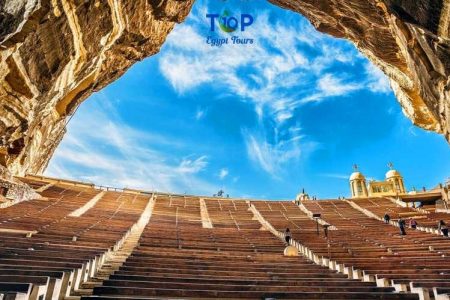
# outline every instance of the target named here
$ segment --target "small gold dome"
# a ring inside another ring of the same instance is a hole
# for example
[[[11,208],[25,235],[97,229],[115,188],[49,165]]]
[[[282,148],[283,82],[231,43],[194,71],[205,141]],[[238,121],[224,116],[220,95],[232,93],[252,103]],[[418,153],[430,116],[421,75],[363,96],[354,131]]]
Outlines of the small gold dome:
[[[291,246],[287,246],[284,250],[284,256],[299,256],[298,251],[299,250],[295,247],[290,245]]]
[[[401,175],[398,171],[394,170],[389,170],[386,174],[385,176],[387,180],[388,179],[394,177],[401,177]]]
[[[362,180],[366,180],[365,179],[364,175],[360,172],[353,172],[351,175],[349,180],[351,181],[354,180],[358,179]]]

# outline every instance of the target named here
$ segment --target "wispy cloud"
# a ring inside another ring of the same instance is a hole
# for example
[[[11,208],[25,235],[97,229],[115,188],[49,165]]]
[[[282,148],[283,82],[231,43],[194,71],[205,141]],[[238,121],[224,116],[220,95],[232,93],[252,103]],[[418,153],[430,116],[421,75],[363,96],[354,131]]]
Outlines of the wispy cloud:
[[[229,175],[229,173],[228,169],[224,168],[222,168],[219,172],[218,177],[222,180]]]
[[[175,151],[181,147],[182,143],[173,139],[148,132],[143,132],[129,126],[122,121],[112,107],[104,104],[100,107],[90,108],[89,112],[79,113],[70,124],[67,135],[57,150],[45,174],[51,176],[76,179],[117,187],[125,187],[174,192],[209,193],[217,188],[211,184],[201,179],[201,174],[208,167],[208,159],[206,155],[192,154],[183,157],[169,154],[159,149],[162,145]]]
[[[364,78],[354,77],[342,71],[357,64],[363,65],[365,61],[352,44],[329,38],[319,33],[303,18],[294,22],[274,22],[269,18],[270,12],[258,12],[257,22],[246,30],[245,35],[254,39],[255,43],[250,46],[228,44],[219,48],[206,44],[204,30],[206,19],[203,18],[204,6],[199,5],[194,9],[192,18],[182,26],[178,26],[169,36],[164,49],[159,58],[160,70],[179,94],[183,94],[207,84],[213,88],[220,88],[223,94],[229,94],[252,103],[259,120],[258,128],[250,129],[243,128],[243,136],[249,158],[267,172],[275,176],[286,162],[298,159],[304,146],[305,137],[290,130],[296,126],[296,110],[310,102],[320,102],[330,98],[347,96],[366,88],[375,93],[385,92],[384,77],[371,65],[367,65]],[[203,116],[203,111],[196,111],[199,119]]]
[[[408,131],[410,135],[416,137],[417,135],[417,128],[413,126],[409,126],[409,127]]]
[[[317,82],[316,89],[314,93],[308,96],[302,100],[302,103],[317,101],[323,100],[324,98],[342,96],[347,95],[353,92],[364,88],[364,84],[348,81],[344,81],[344,79],[336,77],[335,75],[328,73],[322,76]]]
[[[273,143],[268,142],[266,138],[259,133],[255,132],[251,132],[248,130],[243,130],[242,132],[245,143],[248,156],[253,162],[275,178],[279,178],[280,168],[285,164],[293,160],[298,160],[300,157],[302,152],[301,135],[294,136],[287,140],[274,141]]]
[[[378,68],[373,65],[373,64],[369,62],[365,64],[365,73],[367,77],[367,82],[366,86],[373,92],[376,93],[387,93],[391,92],[391,89],[388,77]]]
[[[199,108],[197,108],[197,110],[195,114],[195,118],[197,121],[202,119],[205,116],[206,110]]]
[[[350,175],[348,174],[329,173],[323,173],[319,176],[330,178],[344,180],[349,180]]]
[[[184,174],[194,174],[198,173],[203,170],[204,170],[207,165],[206,156],[201,156],[196,159],[192,159],[184,158],[176,169],[179,173]]]
[[[238,45],[225,45],[221,49],[205,44],[206,37],[200,33],[203,19],[197,18],[189,23],[178,27],[171,33],[167,41],[166,47],[159,60],[161,72],[170,82],[176,91],[182,94],[199,86],[214,82],[216,86],[225,85],[228,91],[244,100],[252,101],[255,105],[255,110],[260,116],[267,107],[267,112],[278,122],[282,123],[292,117],[291,111],[298,104],[291,88],[296,86],[300,87],[305,83],[304,78],[310,66],[310,62],[302,52],[297,49],[300,44],[308,44],[321,37],[316,33],[311,35],[301,34],[302,30],[296,30],[279,24],[271,25],[267,12],[258,16],[258,27],[250,28],[245,32],[256,41],[254,45],[244,48]],[[295,29],[303,28],[305,24],[301,24]]]
[[[353,45],[327,37],[317,32],[307,21],[302,19],[294,23],[269,21],[269,12],[259,12],[255,25],[246,29],[245,35],[254,39],[255,43],[249,46],[228,44],[219,48],[206,44],[204,30],[206,20],[200,15],[205,11],[204,6],[197,6],[192,13],[193,17],[182,26],[178,26],[169,36],[159,59],[161,71],[178,93],[182,94],[202,85],[213,83],[215,87],[223,85],[229,93],[239,96],[241,100],[254,102],[256,112],[261,118],[264,113],[280,124],[292,118],[294,110],[303,104],[313,101],[322,101],[331,97],[347,95],[358,90],[367,89],[375,93],[384,93],[390,89],[384,74],[371,64],[365,64],[366,78],[354,78],[347,76],[340,71],[357,63],[363,64],[365,60],[357,51]]]

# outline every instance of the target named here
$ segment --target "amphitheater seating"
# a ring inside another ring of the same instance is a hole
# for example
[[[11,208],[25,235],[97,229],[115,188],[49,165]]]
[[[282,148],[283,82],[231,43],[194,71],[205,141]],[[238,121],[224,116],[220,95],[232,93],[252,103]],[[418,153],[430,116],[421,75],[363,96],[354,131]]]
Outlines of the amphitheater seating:
[[[262,226],[258,221],[253,219],[253,214],[248,210],[249,206],[245,201],[238,201],[222,199],[210,199],[205,201],[208,211],[209,215],[213,222],[214,228],[229,227],[235,227],[235,225],[237,229],[258,229]]]
[[[24,232],[2,232],[0,239],[0,284],[4,284],[3,291],[10,293],[25,293],[31,299],[42,297],[46,299],[57,299],[65,296],[78,287],[82,281],[92,275],[97,264],[135,222],[139,217],[149,197],[109,192],[91,209],[81,216],[76,218],[67,216],[73,211],[83,205],[99,192],[92,188],[85,188],[63,185],[55,185],[41,193],[45,198],[41,200],[34,200],[23,202],[1,210],[0,219],[0,228],[5,230],[20,229]],[[7,288],[13,281],[21,290],[17,291]],[[30,289],[24,292],[25,285],[29,285]],[[36,189],[45,184],[35,184]]]
[[[199,198],[161,196],[157,197],[152,217],[140,239],[139,245],[120,269],[99,287],[94,288],[94,295],[82,299],[100,299],[169,297],[192,298],[227,298],[280,299],[284,298],[307,299],[321,298],[330,299],[342,299],[350,297],[354,299],[401,299],[402,297],[415,299],[415,295],[403,295],[392,293],[393,288],[377,288],[374,284],[351,280],[330,270],[301,258],[282,256],[285,244],[267,230],[261,230],[261,225],[248,210],[249,206],[245,201],[238,201],[218,199],[204,199],[214,228],[203,228],[200,219]]]
[[[303,201],[302,204],[310,211],[314,213],[321,213],[322,219],[335,226],[338,230],[328,232],[328,240],[321,231],[319,236],[310,230],[306,231],[301,228],[312,228],[311,220],[298,219],[294,221],[299,228],[293,231],[294,238],[310,248],[317,254],[335,260],[340,264],[350,266],[354,269],[363,270],[365,275],[369,277],[395,281],[388,284],[415,284],[415,280],[422,280],[426,278],[433,287],[440,287],[441,281],[450,274],[450,263],[448,259],[450,252],[450,240],[418,231],[408,230],[408,235],[403,237],[399,235],[398,228],[370,218],[353,208],[347,203],[343,201]],[[263,215],[270,222],[276,224],[280,222],[273,219],[274,211],[267,212],[260,208]],[[291,203],[284,203],[284,208],[288,207],[288,211],[298,209],[297,214],[304,213]],[[402,290],[412,290],[409,286],[398,286]],[[286,224],[279,223],[278,230],[283,229]],[[423,292],[430,293],[432,289]]]
[[[428,206],[426,209],[418,210],[411,207],[402,207],[397,205],[389,199],[383,198],[369,198],[367,199],[353,199],[352,201],[361,207],[370,211],[376,215],[381,218],[387,213],[395,220],[401,217],[407,220],[409,218],[413,218],[417,221],[419,226],[431,228],[437,228],[438,222],[443,219],[446,223],[450,223],[450,214],[445,213],[435,212],[435,209]]]
[[[320,213],[323,220],[334,226],[326,238],[321,225],[317,234],[317,223],[293,202],[283,201],[257,201],[160,194],[150,194],[128,191],[106,191],[102,198],[76,218],[70,215],[102,192],[92,186],[71,184],[56,180],[51,186],[43,179],[32,178],[27,181],[36,189],[46,186],[41,193],[43,198],[19,203],[0,210],[0,297],[11,299],[172,299],[176,298],[189,299],[207,298],[235,299],[415,299],[439,293],[450,293],[449,277],[450,273],[450,240],[424,232],[408,230],[408,235],[403,237],[398,234],[398,228],[367,216],[343,201],[302,201],[305,211]],[[286,257],[282,255],[286,244],[266,226],[261,216],[280,232],[290,227],[294,239],[310,249],[317,255],[331,259],[344,268],[325,266],[304,257]],[[117,248],[121,241],[129,238],[130,228],[134,228],[148,212],[148,207],[152,207],[150,219],[140,227],[139,235],[131,237],[136,241],[122,260],[120,264],[106,264],[112,271],[106,275],[98,269]],[[388,200],[393,213],[405,213]],[[92,284],[92,293],[83,289],[86,284]]]
[[[389,199],[380,197],[381,198],[373,198],[353,199],[351,200],[360,206],[369,210],[381,218],[387,213],[389,214],[392,219],[399,219],[400,217],[404,218],[414,217],[420,219],[426,217],[426,214],[421,212],[416,211],[414,208],[408,207],[402,207],[397,205]]]

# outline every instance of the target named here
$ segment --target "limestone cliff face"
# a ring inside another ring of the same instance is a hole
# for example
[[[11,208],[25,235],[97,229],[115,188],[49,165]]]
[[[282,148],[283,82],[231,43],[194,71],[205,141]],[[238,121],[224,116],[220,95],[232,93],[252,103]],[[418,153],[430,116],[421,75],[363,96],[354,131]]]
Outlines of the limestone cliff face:
[[[38,173],[44,170],[53,152],[65,133],[65,124],[81,102],[93,92],[99,90],[119,77],[135,62],[158,52],[166,37],[176,24],[182,21],[190,11],[193,1],[167,0],[0,0],[0,165],[6,166],[12,174]]]
[[[183,21],[191,8],[194,0],[0,0],[0,166],[6,166],[12,174],[39,173],[44,170],[53,152],[63,136],[65,124],[81,102],[93,92],[99,90],[122,75],[133,63],[158,52],[167,35],[176,23]],[[406,115],[418,126],[444,134],[450,141],[450,74],[449,40],[450,2],[443,0],[269,0],[274,3],[305,15],[318,30],[339,37],[349,39],[390,77],[393,88]]]
[[[319,31],[353,41],[359,50],[384,71],[389,76],[392,87],[405,113],[416,125],[428,130],[443,133],[450,142],[450,41],[449,37],[450,7],[450,1],[442,0],[269,0],[275,4],[300,13],[307,17]]]

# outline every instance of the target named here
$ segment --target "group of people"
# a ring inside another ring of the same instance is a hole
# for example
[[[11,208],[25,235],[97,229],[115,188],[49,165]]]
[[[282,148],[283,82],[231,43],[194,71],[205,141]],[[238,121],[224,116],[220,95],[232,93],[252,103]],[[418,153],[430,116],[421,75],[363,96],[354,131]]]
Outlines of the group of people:
[[[440,220],[437,227],[438,231],[442,233],[444,236],[448,237],[449,230],[446,224],[443,220]],[[406,235],[406,222],[401,216],[398,220],[398,223],[401,235]],[[410,218],[409,221],[409,227],[412,229],[416,229],[418,224],[416,220],[414,218]],[[383,218],[385,222],[385,223],[389,223],[391,218],[390,217],[387,213],[386,213]]]
[[[438,223],[438,231],[442,233],[444,236],[448,237],[449,235],[449,230],[446,224],[442,219]],[[400,231],[400,235],[406,235],[406,221],[400,216],[399,220],[398,218],[398,223]],[[292,239],[292,235],[290,229],[288,228],[287,227],[284,233],[286,243],[289,244],[291,239]],[[416,230],[414,229],[416,229],[418,225],[417,221],[413,218],[409,218],[409,228]],[[389,224],[391,217],[386,213],[383,218],[385,222],[385,223]]]

